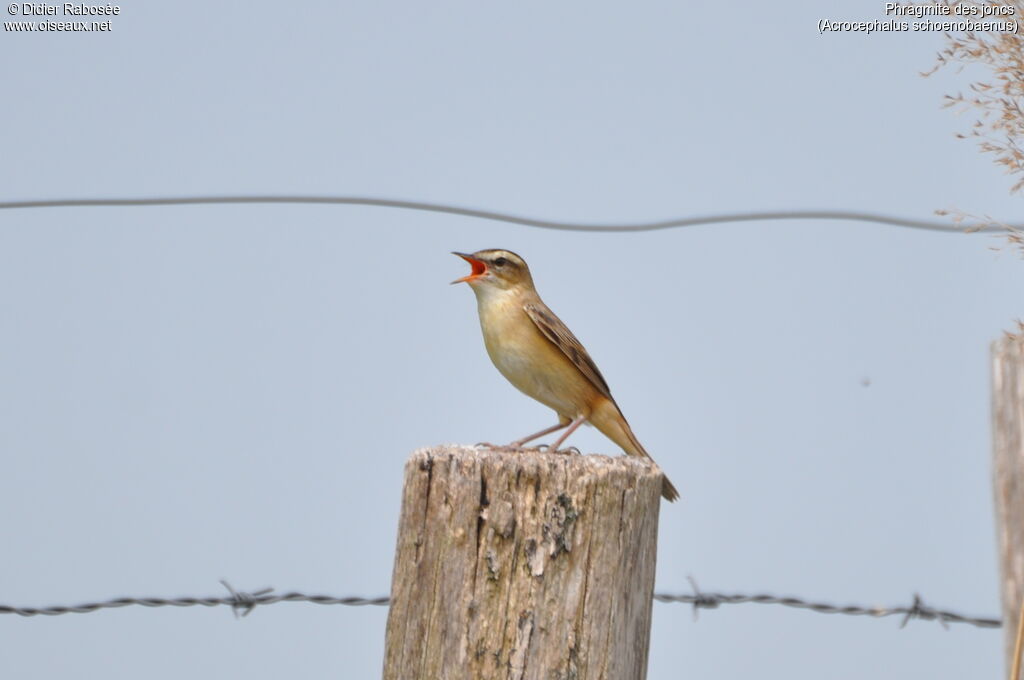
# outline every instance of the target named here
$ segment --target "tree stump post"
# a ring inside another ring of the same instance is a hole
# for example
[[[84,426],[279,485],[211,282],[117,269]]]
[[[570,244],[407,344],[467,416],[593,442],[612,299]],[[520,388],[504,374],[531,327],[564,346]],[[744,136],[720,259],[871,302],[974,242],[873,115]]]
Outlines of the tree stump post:
[[[404,486],[387,627],[384,680],[642,680],[646,677],[662,473],[651,461],[622,456],[575,455],[454,446],[416,450],[405,466]]]
[[[1007,665],[1007,669],[1011,668],[1024,587],[1024,336],[1008,336],[992,344],[993,481],[1001,577],[1002,616]]]

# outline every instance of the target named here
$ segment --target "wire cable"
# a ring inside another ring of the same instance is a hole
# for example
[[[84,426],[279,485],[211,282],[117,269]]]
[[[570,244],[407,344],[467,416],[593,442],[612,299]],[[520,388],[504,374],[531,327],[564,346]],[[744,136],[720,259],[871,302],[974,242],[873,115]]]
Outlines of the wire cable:
[[[441,203],[354,196],[292,195],[212,195],[208,196],[186,196],[127,198],[72,198],[14,201],[0,201],[0,210],[82,207],[127,207],[205,205],[262,204],[351,205],[448,214],[561,231],[622,233],[654,231],[703,225],[760,221],[800,220],[856,221],[945,233],[962,233],[966,230],[954,222],[908,218],[870,212],[843,210],[788,210],[727,213],[675,218],[651,222],[599,224],[557,221],[522,216],[496,211],[477,209]],[[1004,230],[1005,226],[988,223],[969,230],[988,232]]]
[[[376,597],[313,595],[296,592],[274,594],[272,588],[265,588],[252,592],[238,591],[227,582],[221,580],[229,595],[216,597],[140,598],[126,597],[71,606],[27,607],[0,605],[0,614],[12,614],[24,617],[51,616],[75,613],[90,613],[105,609],[131,606],[156,607],[229,606],[236,616],[247,616],[255,607],[283,602],[306,602],[325,605],[366,606],[388,606],[389,598],[385,596]],[[840,605],[811,601],[795,597],[784,597],[768,594],[734,594],[701,592],[690,578],[694,593],[690,594],[654,593],[653,600],[664,603],[681,603],[693,605],[695,618],[699,609],[712,609],[724,605],[749,603],[779,605],[820,613],[881,618],[895,616],[902,616],[901,629],[911,620],[936,620],[946,627],[951,623],[961,623],[983,628],[999,628],[1003,624],[998,618],[973,617],[950,611],[936,609],[925,604],[919,595],[915,594],[911,606],[884,607],[853,605]]]

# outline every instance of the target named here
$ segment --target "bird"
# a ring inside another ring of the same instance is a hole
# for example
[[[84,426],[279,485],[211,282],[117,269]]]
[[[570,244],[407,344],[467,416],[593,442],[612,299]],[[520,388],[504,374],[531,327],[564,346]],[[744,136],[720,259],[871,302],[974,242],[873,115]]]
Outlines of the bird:
[[[551,447],[554,452],[583,422],[589,422],[630,455],[651,458],[634,434],[612,395],[609,386],[581,342],[540,298],[525,260],[514,252],[502,249],[485,249],[469,254],[452,251],[471,265],[471,274],[451,282],[468,284],[476,295],[480,323],[487,353],[498,371],[520,391],[554,410],[558,416],[557,424],[512,442],[510,447],[519,448],[528,442],[560,430],[565,430]],[[667,477],[663,476],[662,497],[674,502],[680,494]]]

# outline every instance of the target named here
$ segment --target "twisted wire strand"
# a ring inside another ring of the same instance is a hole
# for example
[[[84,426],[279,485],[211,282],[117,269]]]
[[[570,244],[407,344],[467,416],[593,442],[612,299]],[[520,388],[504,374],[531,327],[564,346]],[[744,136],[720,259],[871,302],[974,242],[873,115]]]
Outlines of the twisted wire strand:
[[[363,597],[338,597],[326,595],[312,595],[296,592],[273,594],[263,591],[258,591],[264,594],[238,592],[234,595],[215,597],[189,597],[167,598],[146,597],[142,598],[125,597],[104,601],[71,606],[29,607],[16,607],[8,605],[0,605],[0,614],[13,614],[25,617],[42,616],[54,616],[75,613],[91,613],[99,610],[132,606],[155,607],[184,607],[201,606],[205,607],[230,606],[237,614],[246,615],[257,606],[275,604],[281,602],[307,602],[324,605],[368,606],[366,605],[387,606],[390,598],[384,597],[367,598]]]
[[[838,614],[879,618],[894,616],[902,616],[901,628],[905,627],[909,621],[916,619],[923,620],[938,620],[945,628],[950,623],[964,623],[983,628],[999,628],[1002,624],[1001,620],[993,618],[967,616],[951,611],[935,609],[924,604],[917,594],[911,606],[885,607],[870,607],[858,605],[837,605],[829,603],[807,601],[796,597],[786,597],[767,594],[744,594],[702,593],[676,595],[666,594],[654,594],[654,600],[661,602],[685,603],[693,605],[695,613],[702,608],[716,608],[723,604],[737,604],[748,603],[781,605],[826,614]]]
[[[0,614],[12,614],[24,617],[61,615],[75,613],[91,613],[99,610],[132,606],[155,607],[229,606],[236,616],[247,616],[255,607],[286,602],[306,602],[323,605],[368,606],[388,606],[389,597],[375,597],[316,595],[292,592],[274,594],[271,587],[252,592],[238,591],[225,581],[221,581],[230,594],[218,597],[138,598],[126,597],[72,606],[26,607],[0,605]],[[901,629],[911,620],[937,620],[945,627],[952,623],[961,623],[983,628],[999,628],[1003,624],[999,619],[967,616],[959,613],[930,607],[916,593],[911,606],[885,607],[870,607],[858,605],[838,605],[770,594],[736,594],[704,592],[695,587],[692,594],[654,594],[653,599],[663,603],[680,603],[693,605],[695,618],[699,610],[716,608],[722,605],[750,603],[778,605],[827,614],[838,614],[879,618],[902,615]]]

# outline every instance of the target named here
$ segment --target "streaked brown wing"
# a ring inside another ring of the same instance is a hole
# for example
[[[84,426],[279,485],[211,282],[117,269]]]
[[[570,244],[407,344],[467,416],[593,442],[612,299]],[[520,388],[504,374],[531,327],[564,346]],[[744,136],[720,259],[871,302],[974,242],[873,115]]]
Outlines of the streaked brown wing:
[[[544,336],[558,347],[572,362],[589,381],[608,399],[613,400],[608,385],[595,364],[581,343],[561,320],[542,303],[527,303],[523,306],[527,314]]]

